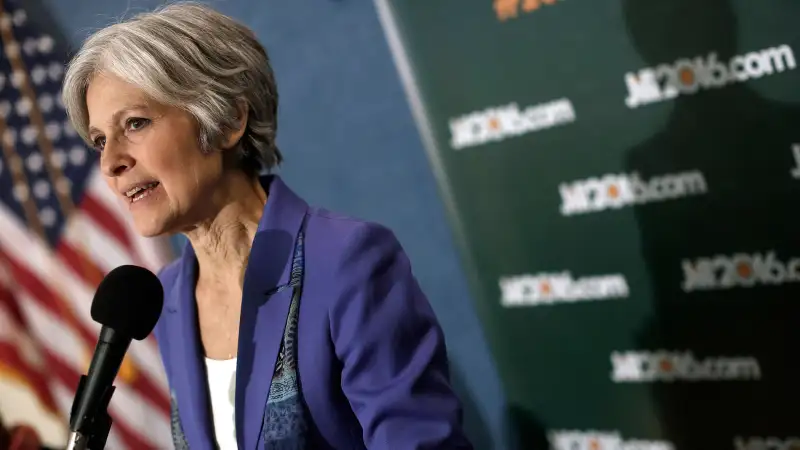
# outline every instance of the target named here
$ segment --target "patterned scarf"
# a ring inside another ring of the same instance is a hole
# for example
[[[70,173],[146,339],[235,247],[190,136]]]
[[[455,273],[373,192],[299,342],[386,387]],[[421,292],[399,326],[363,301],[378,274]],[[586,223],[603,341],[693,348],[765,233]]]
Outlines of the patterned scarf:
[[[302,291],[302,282],[304,270],[304,227],[301,227],[295,248],[291,269],[290,282],[278,290],[292,288],[293,292],[284,332],[272,379],[261,432],[264,450],[306,450],[308,443],[308,429],[307,412],[298,383],[297,368],[297,334],[299,311],[299,304]],[[188,444],[183,433],[174,392],[171,392],[171,425],[173,442],[176,450],[188,450]]]

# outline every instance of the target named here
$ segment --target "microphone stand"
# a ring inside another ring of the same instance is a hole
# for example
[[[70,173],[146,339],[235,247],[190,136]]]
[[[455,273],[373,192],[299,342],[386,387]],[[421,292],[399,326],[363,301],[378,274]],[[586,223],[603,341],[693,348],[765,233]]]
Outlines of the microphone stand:
[[[81,430],[77,430],[71,431],[66,450],[103,450],[105,446],[112,424],[112,420],[107,411],[108,405],[116,388],[112,385],[105,392],[98,406],[98,410],[92,416],[85,419]],[[79,398],[87,382],[87,375],[82,375],[78,386],[76,398]],[[75,414],[75,403],[70,413]]]

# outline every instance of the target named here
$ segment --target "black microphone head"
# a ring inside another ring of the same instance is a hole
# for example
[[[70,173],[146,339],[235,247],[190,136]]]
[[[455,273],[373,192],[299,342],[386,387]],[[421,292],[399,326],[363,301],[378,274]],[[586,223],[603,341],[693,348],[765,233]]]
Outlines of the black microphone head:
[[[115,268],[108,273],[97,288],[91,308],[91,317],[98,323],[115,331],[139,340],[146,338],[154,328],[162,311],[163,301],[163,288],[157,276],[147,269],[131,265],[124,265]]]

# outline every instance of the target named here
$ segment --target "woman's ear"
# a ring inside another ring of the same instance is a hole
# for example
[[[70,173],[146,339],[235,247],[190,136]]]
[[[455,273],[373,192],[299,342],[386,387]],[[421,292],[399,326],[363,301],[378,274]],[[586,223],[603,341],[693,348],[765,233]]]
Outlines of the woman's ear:
[[[237,123],[230,129],[229,129],[222,143],[222,148],[225,150],[235,147],[239,142],[245,132],[248,121],[248,116],[249,110],[246,101],[239,99],[237,102]]]

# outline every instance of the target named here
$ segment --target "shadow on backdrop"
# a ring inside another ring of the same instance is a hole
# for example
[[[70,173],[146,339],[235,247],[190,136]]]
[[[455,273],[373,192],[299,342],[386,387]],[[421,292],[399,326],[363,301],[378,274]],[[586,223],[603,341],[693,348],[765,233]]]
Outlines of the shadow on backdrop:
[[[711,449],[734,448],[735,437],[772,436],[783,438],[798,434],[800,421],[800,365],[796,364],[800,311],[800,291],[798,282],[788,282],[778,267],[751,261],[755,255],[774,251],[775,259],[786,262],[800,254],[798,181],[789,176],[794,163],[790,145],[800,141],[800,108],[764,99],[747,86],[751,80],[679,95],[666,101],[673,110],[664,128],[626,154],[626,169],[646,180],[656,176],[699,171],[706,184],[694,176],[696,194],[635,207],[654,304],[654,315],[637,339],[640,351],[691,352],[695,361],[720,357],[741,358],[730,364],[695,366],[694,372],[715,373],[717,380],[663,380],[683,372],[681,360],[658,358],[651,363],[661,380],[647,385],[629,385],[630,389],[651,389],[665,440],[671,441],[677,449]],[[737,48],[736,15],[729,0],[675,0],[658,4],[642,0],[623,0],[625,19],[633,43],[650,68],[715,52],[722,63],[741,53],[758,50]],[[795,76],[791,71],[780,73],[777,59],[761,59],[762,64],[772,63],[773,77]],[[764,49],[788,43],[785,38],[765,40]],[[684,73],[683,82],[692,82],[691,73]],[[660,108],[659,102],[638,108]],[[692,262],[687,272],[682,265],[684,261]],[[695,265],[703,257],[708,262]]]
[[[510,424],[514,431],[515,437],[512,441],[517,449],[522,450],[547,450],[550,448],[546,430],[544,426],[534,415],[515,405],[511,405],[508,409],[508,417]],[[476,450],[480,448],[476,446]]]
[[[462,404],[463,410],[463,427],[467,436],[475,449],[490,449],[494,448],[492,444],[492,437],[478,407],[474,397],[466,384],[459,368],[451,360],[450,365],[450,380],[452,385]]]

